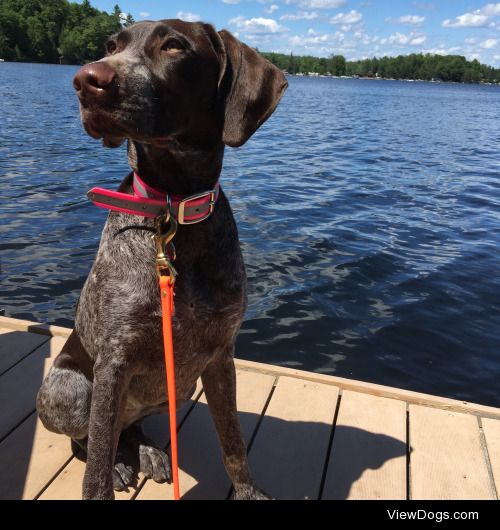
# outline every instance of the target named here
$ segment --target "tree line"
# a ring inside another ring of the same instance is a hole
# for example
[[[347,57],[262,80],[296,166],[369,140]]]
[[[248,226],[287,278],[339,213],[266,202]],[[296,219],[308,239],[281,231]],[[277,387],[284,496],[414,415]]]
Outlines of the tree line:
[[[313,73],[323,75],[368,77],[390,79],[412,79],[449,81],[470,83],[487,82],[493,82],[500,83],[500,69],[482,64],[477,60],[468,61],[465,57],[457,55],[446,55],[418,54],[402,55],[395,57],[387,57],[366,59],[357,61],[348,61],[341,55],[332,55],[327,58],[319,58],[311,56],[298,56],[275,53],[269,53],[261,52],[264,57],[283,70],[291,74],[306,74]]]
[[[110,15],[91,6],[89,0],[85,0],[80,4],[63,0],[0,0],[0,58],[9,61],[31,61],[35,62],[80,64],[98,59],[103,56],[104,43],[107,38],[121,28],[134,22],[130,14],[124,17],[118,4]]]

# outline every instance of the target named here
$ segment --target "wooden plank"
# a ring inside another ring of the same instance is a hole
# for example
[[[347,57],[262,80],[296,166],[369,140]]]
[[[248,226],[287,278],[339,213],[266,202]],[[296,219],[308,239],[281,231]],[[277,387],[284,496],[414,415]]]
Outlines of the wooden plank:
[[[400,401],[349,391],[344,391],[341,399],[322,499],[350,499],[367,500],[384,499],[393,500],[406,499],[406,403]]]
[[[487,447],[490,462],[497,493],[497,497],[500,497],[500,420],[482,418],[482,425]]]
[[[43,335],[14,330],[7,328],[0,328],[0,376],[13,365],[28,355],[39,346],[51,338]]]
[[[75,457],[73,457],[69,463],[62,470],[57,477],[42,494],[39,498],[39,500],[80,500],[82,497],[82,481],[85,470],[85,462]]]
[[[33,499],[72,457],[69,438],[47,431],[38,419],[35,412],[10,434],[0,445],[0,499]]]
[[[410,403],[473,414],[478,414],[484,417],[500,418],[500,408],[488,406],[452,399],[381,385],[334,376],[260,363],[240,359],[236,359],[235,364],[238,369],[255,371],[275,376],[285,376],[336,386],[342,389],[405,401]]]
[[[211,419],[204,394],[181,429],[179,437],[179,477],[182,499],[223,499],[227,497],[230,487],[230,482],[223,466],[219,441]],[[260,418],[263,409],[274,384],[274,377],[248,372],[237,372],[237,399],[239,416],[245,440],[248,444]],[[172,498],[172,487],[158,484],[149,479],[136,498],[142,500],[163,500]]]
[[[38,390],[55,356],[61,351],[66,339],[61,337],[54,337],[39,348],[0,377],[0,403],[2,403],[2,412],[0,416],[0,441],[17,425],[25,419],[35,410],[35,401]]]
[[[257,484],[272,497],[279,499],[314,499],[318,497],[339,391],[337,387],[286,377],[280,377],[250,452],[249,462]]]
[[[43,500],[81,500],[83,479],[85,471],[85,463],[79,459],[75,457],[70,462],[57,476],[54,480],[38,499]],[[154,442],[160,446],[165,446],[168,441],[168,416],[165,414],[159,414],[148,417],[144,422],[144,431]],[[135,494],[138,486],[144,477],[140,475],[136,484],[128,489],[127,491],[115,492],[115,500],[130,500]],[[189,412],[193,404],[193,400],[189,400],[178,412],[178,421],[180,424]],[[201,391],[201,383],[198,383],[197,389],[192,397],[194,401]]]
[[[44,492],[40,495],[39,500],[81,500],[82,496],[82,487],[86,464],[80,457],[73,457],[69,463],[61,471],[56,478]],[[127,491],[115,492],[115,500],[129,500],[135,491],[135,488],[131,488]]]
[[[0,319],[0,326],[14,330],[21,331],[26,331],[32,333],[40,334],[48,336],[68,338],[71,333],[72,329],[51,325],[38,323],[24,320],[1,316]]]
[[[410,475],[411,479],[410,492],[412,499],[449,499],[462,500],[493,499],[494,497],[482,446],[477,418],[469,415],[414,405],[411,405],[409,411],[410,433]]]

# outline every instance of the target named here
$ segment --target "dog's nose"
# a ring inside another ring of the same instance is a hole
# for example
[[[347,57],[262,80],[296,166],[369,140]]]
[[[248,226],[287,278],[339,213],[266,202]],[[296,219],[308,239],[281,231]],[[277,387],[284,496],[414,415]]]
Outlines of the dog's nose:
[[[117,87],[116,79],[117,75],[116,71],[110,66],[104,62],[96,62],[85,65],[78,71],[73,80],[73,85],[80,100],[85,101],[90,100],[103,102],[113,94]]]

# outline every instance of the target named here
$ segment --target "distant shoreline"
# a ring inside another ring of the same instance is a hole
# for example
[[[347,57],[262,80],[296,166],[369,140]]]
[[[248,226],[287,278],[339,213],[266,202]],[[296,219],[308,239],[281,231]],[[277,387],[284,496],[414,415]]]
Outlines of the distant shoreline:
[[[496,83],[492,82],[470,82],[448,81],[436,80],[414,79],[401,79],[376,77],[356,76],[339,76],[318,74],[314,73],[304,74],[299,73],[297,74],[291,74],[287,72],[284,72],[286,76],[295,77],[325,78],[338,79],[351,79],[360,80],[383,81],[413,82],[420,83],[445,84],[472,85],[500,86],[500,82]]]
[[[355,76],[340,76],[321,74],[313,72],[310,72],[306,74],[302,73],[293,74],[286,71],[284,71],[285,76],[296,77],[321,78],[340,79],[368,80],[375,81],[387,81],[410,82],[421,83],[444,84],[469,85],[500,86],[500,82],[483,82],[485,81],[475,82],[445,81],[437,79],[432,80],[418,79],[402,79],[379,77]],[[6,61],[0,58],[0,64],[13,64],[38,65],[79,67],[83,65],[80,64],[49,63],[29,61]]]
[[[351,77],[376,79],[417,80],[466,83],[470,84],[487,83],[500,84],[500,68],[482,64],[476,59],[469,61],[464,56],[456,55],[441,55],[417,53],[406,55],[374,57],[351,62],[341,55],[331,55],[330,57],[298,56],[272,52],[259,52],[267,59],[283,71],[298,75]]]

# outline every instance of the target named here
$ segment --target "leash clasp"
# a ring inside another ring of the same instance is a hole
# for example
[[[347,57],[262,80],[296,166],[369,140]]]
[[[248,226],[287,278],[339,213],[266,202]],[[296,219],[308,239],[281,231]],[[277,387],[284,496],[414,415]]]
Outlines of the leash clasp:
[[[155,241],[157,254],[156,261],[156,267],[158,276],[169,276],[171,285],[176,281],[177,272],[172,263],[176,258],[175,248],[172,241],[177,231],[178,224],[174,217],[170,215],[170,206],[166,214],[157,217],[155,221],[157,232],[153,237]]]

